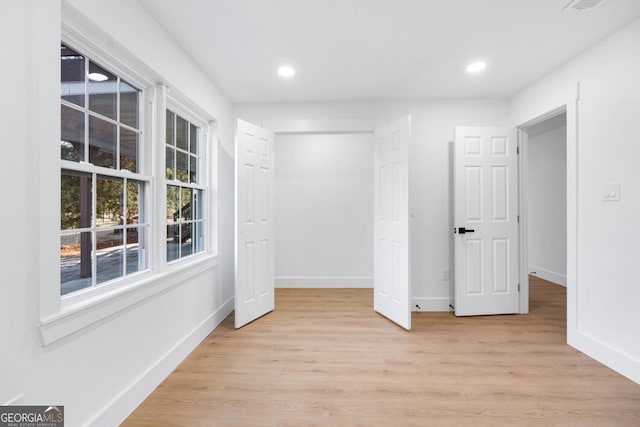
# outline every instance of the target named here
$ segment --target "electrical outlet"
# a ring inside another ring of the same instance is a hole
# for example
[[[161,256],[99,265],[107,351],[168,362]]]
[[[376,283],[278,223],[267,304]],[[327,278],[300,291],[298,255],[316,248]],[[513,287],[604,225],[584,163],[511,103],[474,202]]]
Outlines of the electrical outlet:
[[[620,183],[606,183],[602,185],[602,201],[620,201]]]
[[[445,268],[442,272],[442,280],[445,281],[449,281],[449,269]]]

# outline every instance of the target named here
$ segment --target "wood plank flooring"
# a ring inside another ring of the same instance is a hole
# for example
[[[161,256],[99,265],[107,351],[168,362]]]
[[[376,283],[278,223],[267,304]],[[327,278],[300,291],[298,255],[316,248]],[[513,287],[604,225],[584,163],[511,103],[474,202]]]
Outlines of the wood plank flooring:
[[[530,314],[457,318],[451,313],[413,313],[413,331],[407,332],[373,312],[371,289],[276,289],[276,311],[239,330],[233,330],[233,315],[226,319],[131,415],[123,425],[130,426],[501,426],[640,426],[640,386],[566,345],[565,288],[532,277],[530,288]]]

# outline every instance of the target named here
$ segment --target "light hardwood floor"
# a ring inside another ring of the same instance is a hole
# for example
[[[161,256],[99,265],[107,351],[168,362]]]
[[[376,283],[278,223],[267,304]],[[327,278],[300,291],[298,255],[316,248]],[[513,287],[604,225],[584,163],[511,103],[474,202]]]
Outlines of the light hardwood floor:
[[[530,288],[530,314],[458,318],[449,313],[413,313],[413,331],[406,332],[373,312],[371,289],[276,289],[276,311],[239,330],[233,330],[233,315],[226,319],[143,403],[125,422],[125,426],[531,426],[640,426],[640,386],[566,345],[565,318],[565,288],[532,277]]]

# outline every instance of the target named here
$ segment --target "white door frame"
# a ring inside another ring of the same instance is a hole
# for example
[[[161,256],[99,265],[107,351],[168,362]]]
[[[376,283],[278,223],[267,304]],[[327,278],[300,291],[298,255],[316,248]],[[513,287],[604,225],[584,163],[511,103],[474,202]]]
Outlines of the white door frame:
[[[376,132],[380,127],[392,122],[388,120],[374,119],[333,119],[331,120],[268,120],[263,122],[261,126],[271,129],[275,134],[274,142],[278,135],[286,135],[297,134],[302,135],[325,134],[369,134],[373,137]],[[373,143],[371,149],[375,149]],[[410,307],[413,301],[409,301]],[[411,281],[408,286],[411,287]],[[410,309],[410,317],[412,311]],[[410,321],[408,329],[410,329]],[[409,292],[412,292],[410,287]]]
[[[362,126],[343,126],[333,124],[327,128],[325,123],[334,123],[333,121],[327,122],[323,121],[320,126],[316,125],[317,121],[311,121],[282,120],[275,122],[267,121],[269,127],[274,125],[278,126],[274,132],[274,149],[278,136],[289,135],[299,135],[303,136],[316,135],[368,135],[371,139],[371,150],[374,151],[374,131]],[[299,286],[297,277],[282,277],[275,275],[275,288],[298,288],[306,286]],[[374,276],[372,271],[371,276],[357,277],[351,278],[353,288],[373,288]],[[327,279],[331,280],[330,285],[325,285],[323,281],[312,281],[318,284],[317,286],[311,285],[312,287],[323,288],[328,288],[343,287],[334,285],[335,281],[333,277],[323,277],[319,279]],[[304,125],[299,124],[304,121]],[[287,284],[282,285],[283,282]]]
[[[259,125],[274,131],[274,150],[278,135],[314,135],[351,134],[370,135],[372,144],[371,149],[373,153],[374,131],[387,122],[386,120],[374,119],[306,119],[302,120],[294,119],[268,119],[262,121]],[[373,288],[373,271],[370,278],[371,282],[371,288]]]
[[[529,179],[528,167],[529,145],[528,128],[567,111],[567,106],[563,105],[517,127],[518,146],[520,151],[520,155],[518,159],[519,177],[519,210],[520,214],[519,233],[520,282],[521,286],[520,299],[520,313],[525,314],[529,312],[529,300],[528,245],[528,201]]]
[[[520,245],[519,255],[520,261],[520,281],[521,285],[520,302],[520,312],[524,314],[529,312],[528,247],[527,227],[528,223],[527,207],[528,183],[527,175],[528,171],[528,141],[527,128],[564,112],[567,114],[566,124],[567,128],[566,142],[567,158],[566,176],[567,180],[567,237],[566,241],[567,247],[567,340],[568,344],[575,346],[578,325],[577,312],[578,270],[578,159],[578,121],[579,83],[569,89],[569,95],[563,100],[554,105],[543,107],[515,125],[518,131],[518,144],[520,148],[519,165],[519,177]]]

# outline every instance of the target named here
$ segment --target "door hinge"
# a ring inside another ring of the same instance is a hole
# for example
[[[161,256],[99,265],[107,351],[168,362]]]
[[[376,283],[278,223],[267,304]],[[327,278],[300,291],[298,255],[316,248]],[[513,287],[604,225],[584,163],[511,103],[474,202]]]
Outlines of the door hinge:
[[[520,292],[520,284],[518,284],[518,292]]]
[[[519,155],[519,146],[517,146],[516,151],[517,151],[517,155]]]
[[[520,223],[520,215],[517,215],[517,222]]]

